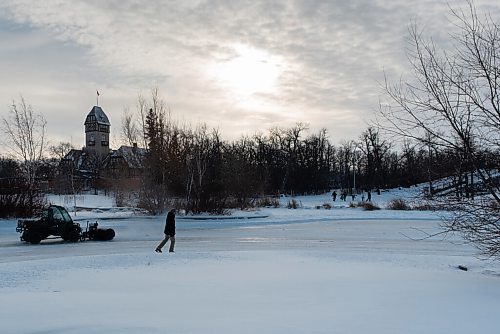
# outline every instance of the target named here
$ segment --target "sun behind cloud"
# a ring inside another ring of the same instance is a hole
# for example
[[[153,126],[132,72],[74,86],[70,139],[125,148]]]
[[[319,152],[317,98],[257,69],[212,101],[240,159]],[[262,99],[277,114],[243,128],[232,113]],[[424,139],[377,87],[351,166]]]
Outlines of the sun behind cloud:
[[[284,59],[281,57],[245,44],[235,44],[228,47],[230,54],[223,57],[218,57],[218,60],[208,66],[208,74],[211,79],[219,88],[223,90],[226,96],[231,97],[237,104],[248,106],[251,104],[255,104],[260,95],[273,95],[279,93],[278,84],[279,78],[283,71],[284,65]]]

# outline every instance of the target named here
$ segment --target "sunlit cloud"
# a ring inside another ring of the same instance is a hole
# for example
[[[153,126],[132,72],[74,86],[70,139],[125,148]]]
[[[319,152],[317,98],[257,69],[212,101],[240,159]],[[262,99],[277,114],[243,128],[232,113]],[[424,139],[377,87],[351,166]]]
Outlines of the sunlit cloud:
[[[229,52],[218,56],[214,59],[213,63],[207,66],[207,73],[208,77],[221,91],[229,100],[242,107],[251,108],[257,111],[262,107],[265,102],[266,97],[279,94],[279,81],[280,77],[287,65],[283,57],[271,54],[265,51],[254,48],[248,45],[240,44],[228,46]]]
[[[437,33],[437,38],[447,38],[447,31],[452,24],[444,18],[449,6],[464,5],[464,1],[434,1],[344,0],[284,1],[245,0],[183,1],[96,0],[83,1],[61,0],[30,1],[26,0],[5,0],[0,3],[0,72],[0,114],[4,113],[9,103],[21,93],[47,117],[50,134],[57,139],[74,138],[75,143],[83,143],[82,123],[85,115],[95,102],[95,89],[103,93],[100,102],[111,120],[113,132],[119,131],[121,112],[125,106],[134,110],[139,92],[146,94],[152,86],[158,86],[174,115],[183,121],[195,123],[202,122],[220,129],[224,137],[234,138],[278,125],[289,126],[297,122],[308,123],[313,132],[325,127],[333,138],[348,139],[355,138],[363,131],[377,106],[384,73],[396,78],[409,69],[405,53],[407,30],[410,20],[418,20],[424,28]],[[498,15],[499,5],[493,0],[478,0],[475,4]]]

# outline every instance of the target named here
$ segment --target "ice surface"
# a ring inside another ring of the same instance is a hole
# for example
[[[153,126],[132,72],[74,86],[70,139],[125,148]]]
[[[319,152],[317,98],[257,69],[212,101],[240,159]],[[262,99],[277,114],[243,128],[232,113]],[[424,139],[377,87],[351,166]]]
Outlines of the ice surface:
[[[434,212],[380,210],[371,212],[348,208],[348,203],[336,203],[331,210],[315,208],[328,201],[334,205],[328,193],[320,196],[296,197],[302,206],[298,209],[274,208],[232,213],[236,217],[244,217],[252,219],[221,219],[195,220],[188,216],[178,216],[176,253],[155,254],[154,249],[161,240],[165,216],[150,217],[131,212],[125,215],[104,199],[83,198],[90,210],[76,214],[81,224],[98,219],[100,225],[114,228],[117,235],[113,241],[68,243],[58,240],[45,240],[39,245],[20,243],[13,219],[0,222],[0,333],[286,333],[495,333],[500,327],[500,266],[497,262],[478,259],[475,249],[463,243],[459,236],[438,236],[418,241],[414,240],[439,231],[440,215]],[[371,196],[382,208],[389,198],[410,195],[393,192]],[[467,266],[468,271],[458,270],[459,265]],[[282,197],[282,204],[291,198]]]

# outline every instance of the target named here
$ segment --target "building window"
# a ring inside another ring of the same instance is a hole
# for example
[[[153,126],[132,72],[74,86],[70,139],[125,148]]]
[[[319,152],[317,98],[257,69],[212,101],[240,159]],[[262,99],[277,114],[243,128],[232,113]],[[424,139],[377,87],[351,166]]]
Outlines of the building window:
[[[89,123],[85,125],[86,132],[95,131],[97,128],[96,123]]]
[[[92,123],[96,121],[96,120],[95,116],[91,115],[90,114],[87,118],[85,123]]]
[[[106,135],[103,134],[101,138],[101,146],[108,146],[109,144],[107,140]]]

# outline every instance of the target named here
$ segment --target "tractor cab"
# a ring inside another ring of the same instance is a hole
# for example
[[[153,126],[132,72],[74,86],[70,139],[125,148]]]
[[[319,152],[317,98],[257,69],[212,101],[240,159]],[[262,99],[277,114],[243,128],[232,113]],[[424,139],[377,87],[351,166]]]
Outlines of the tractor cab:
[[[73,221],[65,208],[61,206],[51,205],[48,209],[43,211],[42,216],[42,220],[46,220],[49,225],[72,224],[73,224]]]

